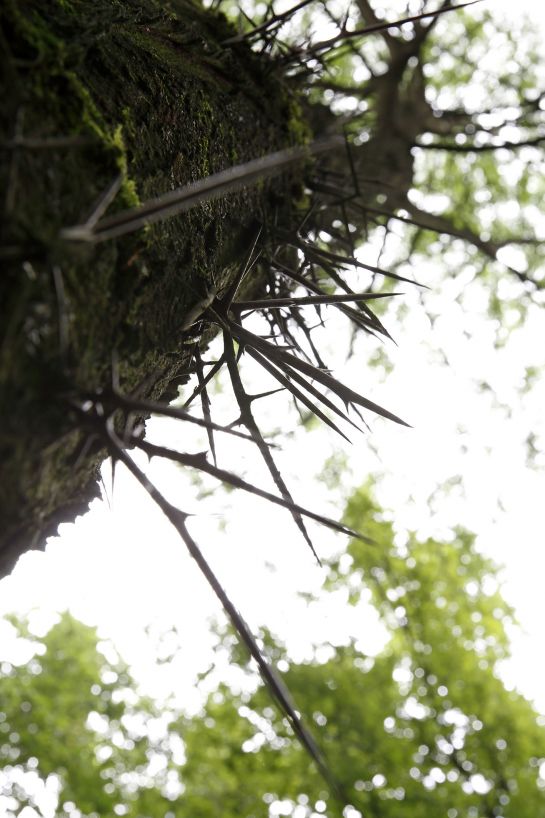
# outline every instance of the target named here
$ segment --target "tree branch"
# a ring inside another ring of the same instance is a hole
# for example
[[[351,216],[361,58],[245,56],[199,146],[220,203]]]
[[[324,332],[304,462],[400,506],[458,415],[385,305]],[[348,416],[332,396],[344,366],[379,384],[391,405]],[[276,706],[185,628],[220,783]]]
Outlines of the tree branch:
[[[458,228],[453,225],[447,217],[432,214],[419,208],[407,200],[405,208],[410,214],[415,225],[435,232],[449,235],[456,238],[460,238],[474,246],[493,261],[498,261],[497,256],[498,251],[504,246],[517,243],[516,237],[497,241],[484,239],[468,227]],[[501,262],[505,267],[523,283],[530,283],[537,286],[535,281],[529,276]],[[528,243],[528,239],[522,239],[523,243]]]
[[[518,142],[508,141],[498,144],[488,144],[484,145],[447,143],[433,142],[429,143],[415,142],[413,146],[426,150],[440,150],[457,153],[474,153],[489,152],[502,149],[509,149],[509,150],[527,147],[537,146],[545,141],[545,135],[542,135]]]

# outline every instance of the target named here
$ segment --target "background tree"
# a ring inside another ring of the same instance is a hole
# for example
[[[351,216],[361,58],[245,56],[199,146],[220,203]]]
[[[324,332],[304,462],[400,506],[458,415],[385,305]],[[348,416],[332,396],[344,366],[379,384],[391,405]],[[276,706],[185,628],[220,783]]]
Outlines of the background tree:
[[[402,541],[364,487],[350,501],[345,518],[355,527],[366,519],[377,547],[373,549],[353,541],[345,555],[331,565],[326,586],[332,591],[346,588],[351,604],[373,603],[388,633],[386,645],[376,657],[363,653],[356,638],[343,645],[317,644],[311,660],[295,663],[264,630],[262,635],[295,698],[315,732],[333,770],[354,805],[364,816],[391,816],[540,816],[545,815],[543,764],[545,749],[544,721],[521,695],[506,688],[498,676],[498,666],[510,653],[506,631],[512,623],[512,613],[499,594],[496,567],[475,549],[472,535],[459,530],[450,541],[420,541],[411,533]],[[187,759],[183,772],[185,814],[213,815],[218,802],[223,804],[225,815],[335,814],[335,800],[318,777],[281,716],[271,708],[268,694],[261,686],[253,693],[223,684],[208,698],[202,717],[182,722]],[[222,644],[231,645],[232,657],[255,679],[229,634]]]
[[[49,803],[58,799],[55,815],[164,815],[170,802],[163,795],[169,787],[168,769],[154,768],[154,758],[163,757],[165,738],[160,712],[152,702],[139,694],[127,668],[117,657],[111,644],[105,647],[94,630],[65,613],[41,640],[37,640],[23,621],[12,618],[11,623],[34,655],[19,667],[3,661],[0,682],[2,708],[0,729],[4,738],[1,748],[3,815],[16,815],[25,805],[32,807],[40,816]]]
[[[496,671],[509,652],[506,630],[512,623],[512,613],[499,594],[496,566],[476,552],[471,534],[458,532],[448,541],[420,541],[412,534],[402,540],[364,488],[351,499],[346,514],[353,525],[365,517],[378,546],[373,550],[352,541],[349,551],[329,566],[328,590],[350,589],[350,602],[362,610],[370,602],[378,611],[385,629],[385,646],[375,657],[363,653],[357,635],[343,645],[316,645],[311,659],[296,663],[265,629],[263,639],[327,753],[328,761],[356,809],[369,816],[521,817],[538,818],[544,815],[545,724],[526,699],[503,685]],[[239,673],[235,681],[224,681],[207,696],[202,712],[192,717],[170,704],[163,709],[140,695],[126,668],[97,639],[96,632],[66,615],[39,641],[20,622],[12,621],[23,637],[32,639],[35,657],[17,667],[3,663],[0,681],[4,803],[8,814],[16,814],[24,804],[34,805],[40,815],[43,795],[37,782],[58,781],[59,814],[168,816],[244,816],[336,814],[338,806],[262,686],[230,631],[225,632],[217,647],[228,648]]]

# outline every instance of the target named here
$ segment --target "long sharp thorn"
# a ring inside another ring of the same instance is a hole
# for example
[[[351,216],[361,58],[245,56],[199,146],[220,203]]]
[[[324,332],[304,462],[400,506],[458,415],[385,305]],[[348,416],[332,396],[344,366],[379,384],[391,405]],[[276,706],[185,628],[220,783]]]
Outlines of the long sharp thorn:
[[[285,149],[222,171],[147,201],[139,206],[99,220],[89,228],[87,223],[64,229],[59,233],[62,240],[97,243],[137,231],[148,225],[173,217],[203,202],[259,182],[264,177],[280,174],[293,165],[305,161],[308,157],[340,148],[339,138],[333,137],[313,144]]]
[[[254,252],[262,231],[262,224],[258,228],[255,232],[250,249],[246,258],[241,265],[234,281],[221,301],[222,307],[227,310],[231,305],[239,289],[242,282],[250,269],[257,261],[259,257],[259,250],[254,258]]]
[[[286,391],[283,386],[281,388],[270,390],[261,393],[250,395],[249,393],[248,397],[252,402],[260,399],[266,397]]]
[[[251,410],[251,405],[242,383],[235,358],[232,335],[228,330],[224,330],[224,351],[234,393],[240,409],[243,422],[247,429],[254,437],[259,450],[273,480],[284,500],[293,504],[293,500],[290,493],[262,436]],[[306,529],[300,513],[292,508],[292,515],[295,522],[319,564],[321,563]]]
[[[224,358],[222,355],[219,360],[215,362],[203,380],[202,384],[199,383],[189,398],[185,402],[183,405],[184,410],[188,408],[191,404],[201,393],[203,386],[206,386],[215,376],[224,364]]]
[[[276,262],[277,267],[282,273],[318,295],[325,296],[326,294],[319,286],[309,279],[286,266]],[[343,303],[337,305],[340,311],[368,332],[373,334],[373,330],[381,331],[376,323],[378,319],[374,316],[374,321],[365,322],[365,317]],[[382,329],[383,334],[388,334],[379,321],[379,324]]]
[[[366,292],[362,293],[326,294],[310,296],[296,297],[297,296],[289,297],[237,302],[235,306],[240,309],[279,309],[284,307],[322,304],[326,305],[349,302],[364,302],[370,300],[375,300],[400,295],[403,293],[372,293]]]
[[[283,350],[278,349],[242,327],[228,320],[230,330],[245,342],[251,344],[259,350],[275,354],[278,360],[282,360],[290,366],[301,371],[309,377],[317,381],[338,395],[342,400],[359,405],[398,424],[409,427],[410,425],[397,416],[343,384],[327,373]],[[269,352],[274,349],[274,353]]]
[[[181,453],[163,446],[156,445],[137,437],[132,443],[151,457],[156,456],[171,460],[191,468],[195,468],[214,477],[221,482],[252,494],[279,506],[300,514],[326,527],[373,546],[377,545],[373,540],[343,524],[312,511],[294,502],[260,488],[246,481],[237,475],[198,458],[191,454]]]
[[[154,401],[134,398],[120,394],[113,395],[113,403],[123,409],[131,411],[139,411],[153,414],[157,414],[186,421],[206,429],[209,428],[215,431],[228,433],[245,440],[253,442],[253,438],[249,435],[242,432],[231,431],[221,425],[205,419],[195,417],[191,415],[183,409],[166,404],[159,403]]]
[[[239,637],[257,664],[264,682],[282,712],[287,717],[292,728],[300,743],[315,763],[318,770],[326,782],[341,799],[347,803],[347,799],[331,771],[324,756],[292,702],[289,692],[272,666],[267,662],[246,622],[231,600],[187,528],[186,521],[189,515],[170,504],[128,455],[112,429],[107,429],[109,450],[123,463],[169,520],[183,541],[190,555],[194,560],[223,607]]]
[[[195,351],[195,362],[198,381],[202,387],[201,392],[201,405],[204,419],[207,423],[206,430],[211,453],[215,465],[217,465],[216,449],[210,409],[211,404],[204,380],[202,361],[198,346]]]
[[[326,396],[321,393],[310,383],[303,378],[300,373],[284,363],[284,362],[273,359],[271,366],[275,366],[283,371],[289,380],[288,382],[294,381],[309,392],[314,397],[321,402],[328,408],[359,431],[361,431],[357,425],[332,402]],[[326,418],[326,422],[330,425],[332,425],[331,421],[317,409],[314,404],[307,399],[308,402],[303,401],[307,407],[322,419]],[[264,365],[263,359],[268,360],[265,355],[257,350],[253,350],[248,345],[248,353],[257,360]],[[350,442],[348,438],[334,425],[332,427]],[[293,384],[288,387],[293,392]]]
[[[351,442],[347,436],[341,431],[337,425],[305,396],[290,380],[274,367],[270,361],[255,350],[248,346],[248,353],[268,371],[275,379],[291,392],[292,395],[304,405],[323,422],[330,426],[336,432],[349,442]]]

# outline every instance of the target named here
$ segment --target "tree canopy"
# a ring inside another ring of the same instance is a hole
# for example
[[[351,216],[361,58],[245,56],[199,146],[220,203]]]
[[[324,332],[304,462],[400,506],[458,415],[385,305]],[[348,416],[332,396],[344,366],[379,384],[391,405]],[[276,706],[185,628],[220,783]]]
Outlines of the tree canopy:
[[[376,607],[385,630],[385,645],[377,655],[366,655],[357,636],[342,644],[316,644],[305,662],[292,659],[265,628],[260,637],[265,651],[276,664],[323,751],[346,802],[354,806],[350,815],[464,818],[538,818],[545,815],[545,721],[520,694],[505,687],[497,673],[510,648],[506,632],[513,614],[500,595],[496,566],[475,549],[472,535],[459,530],[444,542],[396,536],[388,519],[364,487],[350,500],[345,517],[354,525],[363,518],[370,522],[376,549],[352,541],[348,551],[330,564],[325,587],[332,593],[344,588],[348,605]],[[204,696],[202,712],[192,716],[170,703],[160,706],[142,695],[124,664],[99,641],[95,631],[66,615],[39,640],[20,619],[11,623],[30,644],[32,658],[16,666],[3,662],[0,683],[4,803],[9,816],[30,803],[43,815],[43,787],[59,798],[58,815],[211,816],[336,815],[341,806],[299,744],[283,714],[279,712],[231,630],[220,629],[218,646],[240,670]]]

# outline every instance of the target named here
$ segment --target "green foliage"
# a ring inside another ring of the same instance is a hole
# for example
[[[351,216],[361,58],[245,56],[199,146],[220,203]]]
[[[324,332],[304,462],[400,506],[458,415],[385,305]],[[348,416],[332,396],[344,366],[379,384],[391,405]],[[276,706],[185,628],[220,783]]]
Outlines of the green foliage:
[[[461,274],[458,301],[464,304],[468,276],[480,279],[487,292],[488,314],[505,324],[508,311],[518,310],[522,320],[530,303],[543,303],[543,244],[539,219],[545,177],[542,156],[543,79],[540,36],[534,25],[522,18],[499,24],[492,9],[473,8],[440,17],[407,67],[398,87],[398,109],[408,106],[400,118],[405,134],[405,159],[411,166],[411,182],[408,190],[399,189],[399,200],[388,202],[386,185],[376,201],[384,201],[385,214],[374,221],[390,231],[382,250],[382,266],[419,279],[437,289],[440,282]],[[328,73],[313,86],[313,95],[336,111],[353,112],[348,127],[356,145],[367,142],[376,127],[376,116],[384,102],[384,80],[388,53],[382,38],[363,38],[358,49],[338,49],[327,59]],[[402,319],[403,301],[397,300],[377,306]],[[396,18],[395,3],[386,3],[381,11],[386,19]],[[376,175],[388,179],[388,173],[377,164]]]
[[[34,804],[34,793],[39,790],[32,772],[51,785],[56,776],[59,780],[60,804],[65,806],[55,814],[69,815],[71,803],[84,814],[111,815],[117,803],[125,803],[125,815],[138,815],[150,780],[146,771],[154,745],[147,735],[147,724],[156,714],[150,702],[137,695],[134,684],[122,662],[108,660],[100,653],[96,631],[80,623],[67,613],[60,620],[41,641],[36,641],[23,621],[11,620],[20,637],[31,640],[36,653],[26,664],[15,666],[3,661],[0,674],[0,730],[4,740],[0,747],[0,763],[3,769],[5,795],[10,794],[7,807],[17,814],[20,807]],[[161,806],[160,778],[155,781],[154,810]],[[31,772],[31,783],[25,787],[19,774]]]
[[[422,818],[543,818],[545,781],[539,770],[545,759],[545,721],[519,693],[507,689],[498,676],[499,663],[509,655],[507,631],[514,617],[499,591],[496,566],[476,550],[473,536],[461,530],[440,541],[399,534],[363,487],[349,502],[344,522],[358,528],[364,523],[376,547],[352,541],[347,553],[330,563],[325,592],[344,592],[366,622],[366,606],[373,604],[387,632],[386,644],[376,656],[363,651],[364,628],[345,645],[315,645],[311,660],[295,663],[265,628],[261,633],[261,645],[278,668],[354,808],[366,816]],[[22,666],[2,665],[1,688],[4,780],[15,782],[15,770],[34,770],[43,780],[57,775],[61,783],[58,815],[68,815],[71,803],[84,814],[190,818],[293,815],[297,818],[338,814],[338,806],[257,678],[251,662],[230,631],[219,633],[218,649],[228,651],[234,671],[207,696],[202,712],[190,717],[172,706],[160,715],[155,705],[140,696],[125,667],[99,645],[95,631],[65,615],[35,647],[36,655]],[[31,789],[12,784],[3,788],[18,805],[33,804]],[[33,638],[24,623],[12,620],[22,638]],[[175,746],[183,739],[185,761]]]
[[[483,244],[484,256],[472,252],[470,235],[460,265],[471,264],[488,285],[490,315],[503,318],[505,308],[518,304],[524,310],[529,298],[541,303],[543,283],[543,244],[536,239],[536,207],[541,199],[544,180],[541,144],[535,144],[512,151],[509,147],[540,135],[542,75],[540,53],[542,44],[538,33],[525,18],[500,26],[488,10],[481,15],[463,12],[438,22],[433,36],[426,40],[422,53],[423,70],[426,80],[426,96],[438,117],[436,130],[425,135],[415,157],[414,192],[418,191],[418,204],[445,219],[456,231],[467,231],[492,246],[490,255]],[[503,261],[536,283],[532,286],[520,287],[516,295],[508,296],[502,281],[511,274]],[[430,247],[440,249],[436,233],[417,231],[415,251],[424,258],[429,255]],[[518,251],[494,261],[495,249],[505,246]],[[449,145],[451,150],[429,149],[430,145]],[[499,145],[497,150],[482,149],[488,145]],[[436,203],[425,199],[430,195],[437,198]],[[498,300],[498,287],[503,294]]]
[[[313,660],[299,664],[284,662],[284,679],[327,755],[331,767],[357,809],[370,816],[425,818],[429,816],[514,816],[545,816],[544,779],[538,776],[545,754],[544,722],[520,694],[506,689],[497,675],[498,663],[508,655],[506,629],[512,621],[512,612],[499,595],[496,567],[476,551],[472,536],[460,531],[444,542],[418,540],[413,534],[401,539],[365,490],[361,490],[350,501],[345,520],[352,526],[363,525],[377,543],[376,549],[354,541],[346,555],[330,567],[327,586],[331,591],[349,587],[352,604],[362,605],[371,599],[389,633],[388,643],[377,656],[364,655],[356,638],[346,646],[317,645]],[[263,687],[252,694],[230,691],[224,686],[208,699],[204,716],[185,726],[186,756],[184,801],[190,805],[187,814],[214,815],[213,809],[202,812],[195,793],[203,793],[202,758],[215,770],[214,791],[222,794],[225,815],[269,815],[267,803],[284,802],[287,814],[310,816],[325,809],[333,815],[335,806],[281,717],[272,708]],[[246,721],[231,732],[236,713]],[[221,737],[229,735],[229,751]]]

